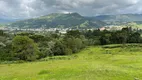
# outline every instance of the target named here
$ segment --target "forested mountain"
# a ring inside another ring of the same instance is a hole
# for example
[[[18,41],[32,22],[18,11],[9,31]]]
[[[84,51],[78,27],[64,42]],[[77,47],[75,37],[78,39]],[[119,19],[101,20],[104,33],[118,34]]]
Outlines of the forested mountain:
[[[126,14],[110,15],[102,15],[91,17],[81,16],[80,14],[76,13],[70,13],[66,14],[62,13],[54,13],[47,15],[36,18],[28,19],[15,22],[10,24],[9,26],[13,27],[28,28],[95,28],[102,27],[106,25],[122,25],[128,22],[135,22],[139,24],[142,24],[142,14]]]
[[[107,23],[108,24],[113,24],[114,25],[115,24],[120,25],[124,23],[131,22],[135,22],[139,24],[140,23],[142,23],[142,14],[119,14],[117,15],[102,15],[94,17],[91,18],[93,19],[103,21]]]
[[[86,18],[77,13],[70,13],[66,14],[60,13],[53,13],[45,16],[43,16],[36,18],[29,19],[15,22],[16,23],[13,23],[9,26],[13,27],[28,28],[42,28],[40,27],[45,28],[70,28],[68,27],[73,28],[84,28],[97,27],[101,27],[107,24],[99,20],[94,20]]]

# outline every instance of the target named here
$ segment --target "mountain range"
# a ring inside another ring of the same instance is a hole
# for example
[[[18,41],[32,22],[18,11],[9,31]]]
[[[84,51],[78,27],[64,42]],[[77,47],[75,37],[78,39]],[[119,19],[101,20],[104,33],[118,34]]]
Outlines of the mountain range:
[[[66,14],[60,13],[54,13],[47,15],[36,18],[29,19],[18,21],[15,22],[10,24],[9,26],[13,27],[28,28],[95,28],[102,27],[106,25],[121,25],[123,23],[131,22],[135,22],[142,23],[142,14],[126,14],[110,15],[101,15],[92,17],[84,16],[79,15],[81,14],[75,13],[70,13]]]
[[[77,13],[71,13],[67,14],[59,13],[53,13],[45,16],[43,16],[36,18],[29,19],[15,22],[9,25],[13,27],[28,28],[42,28],[40,27],[45,28],[70,28],[68,27],[73,28],[83,28],[96,27],[100,27],[106,25],[106,23],[102,21],[98,20],[94,20],[86,18]]]
[[[137,21],[142,21],[142,14],[120,14],[116,15],[103,15],[97,16],[94,18],[102,21],[119,21],[122,22],[120,21],[124,22],[128,22]]]

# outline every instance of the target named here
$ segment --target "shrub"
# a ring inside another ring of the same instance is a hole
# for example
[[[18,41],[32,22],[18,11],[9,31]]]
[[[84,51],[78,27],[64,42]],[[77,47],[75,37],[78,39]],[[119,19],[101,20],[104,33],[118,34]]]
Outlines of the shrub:
[[[12,44],[13,52],[15,57],[21,60],[32,61],[37,59],[39,54],[39,51],[37,46],[34,42],[33,40],[26,36],[17,36],[13,39]]]
[[[39,75],[48,74],[51,73],[47,70],[41,70],[38,74]]]

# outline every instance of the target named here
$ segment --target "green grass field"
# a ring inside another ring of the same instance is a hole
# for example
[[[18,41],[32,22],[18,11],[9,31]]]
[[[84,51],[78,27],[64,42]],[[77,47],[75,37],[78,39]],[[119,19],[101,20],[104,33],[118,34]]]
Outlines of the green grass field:
[[[43,59],[43,60],[38,62],[10,64],[0,64],[0,80],[142,80],[142,46],[140,45],[135,46],[135,45],[132,46],[122,47],[122,45],[109,45],[107,46],[103,46],[89,47],[76,54],[69,56],[62,56],[50,58]]]

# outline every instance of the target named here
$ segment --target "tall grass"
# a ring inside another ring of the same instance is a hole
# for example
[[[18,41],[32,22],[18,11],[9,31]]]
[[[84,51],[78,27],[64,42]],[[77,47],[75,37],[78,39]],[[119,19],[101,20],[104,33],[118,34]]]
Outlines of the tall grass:
[[[126,44],[126,46],[119,45],[115,44],[117,45],[111,45],[101,46],[91,47],[87,48],[76,54],[68,56],[61,56],[49,58],[45,58],[45,59],[38,62],[25,63],[17,64],[9,64],[11,65],[5,64],[0,64],[0,80],[142,80],[142,53],[141,49],[142,49],[141,45],[137,44]],[[109,54],[106,54],[106,50],[109,50]]]

